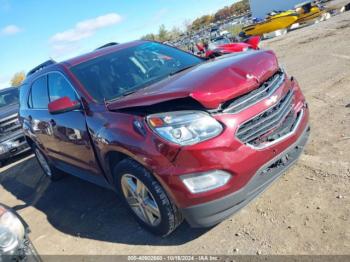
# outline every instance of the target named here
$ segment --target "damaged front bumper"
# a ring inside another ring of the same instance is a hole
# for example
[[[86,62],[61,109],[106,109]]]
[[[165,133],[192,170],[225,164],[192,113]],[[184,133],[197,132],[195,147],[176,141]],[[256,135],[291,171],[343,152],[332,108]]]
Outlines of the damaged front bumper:
[[[283,174],[288,168],[292,166],[301,154],[309,136],[310,128],[308,125],[296,142],[271,160],[259,169],[246,185],[239,190],[231,194],[215,200],[181,209],[182,212],[188,223],[193,227],[210,227],[224,220],[245,206],[256,197],[271,185],[273,181]]]

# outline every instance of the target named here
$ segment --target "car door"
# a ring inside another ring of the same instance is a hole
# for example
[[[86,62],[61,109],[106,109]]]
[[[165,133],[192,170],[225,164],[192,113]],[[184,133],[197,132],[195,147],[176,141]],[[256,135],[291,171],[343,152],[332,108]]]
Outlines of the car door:
[[[50,114],[49,121],[52,132],[50,136],[47,148],[50,158],[53,158],[59,168],[74,175],[81,176],[85,179],[90,179],[85,175],[92,176],[101,175],[101,171],[96,160],[90,139],[86,124],[84,111],[81,109],[71,111],[57,114]],[[49,101],[52,102],[63,97],[68,97],[73,101],[77,101],[79,100],[78,96],[73,87],[66,77],[61,72],[53,72],[48,74],[48,87]]]

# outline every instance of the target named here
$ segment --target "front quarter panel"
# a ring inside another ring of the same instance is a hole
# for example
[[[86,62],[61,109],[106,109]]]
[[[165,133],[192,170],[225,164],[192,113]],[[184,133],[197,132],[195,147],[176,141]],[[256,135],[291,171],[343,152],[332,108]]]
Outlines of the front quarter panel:
[[[178,146],[166,144],[155,136],[146,125],[144,117],[123,113],[100,110],[95,111],[87,116],[87,122],[92,141],[96,150],[96,154],[106,175],[110,183],[114,182],[107,159],[108,154],[112,152],[118,152],[130,157],[141,164],[153,173],[161,184],[165,187],[167,187],[164,182],[168,177],[160,174],[168,174],[173,166],[172,162],[175,158],[179,150]],[[135,126],[135,121],[141,124],[145,132],[140,132]]]

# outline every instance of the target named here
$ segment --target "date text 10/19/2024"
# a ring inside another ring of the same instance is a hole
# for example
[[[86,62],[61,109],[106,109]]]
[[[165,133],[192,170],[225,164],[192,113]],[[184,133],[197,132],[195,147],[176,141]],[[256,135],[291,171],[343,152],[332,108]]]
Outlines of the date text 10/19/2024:
[[[219,257],[207,255],[189,256],[183,255],[185,256],[177,255],[169,255],[163,256],[159,255],[155,256],[154,255],[146,256],[148,255],[143,255],[141,256],[128,256],[127,259],[129,261],[215,261],[219,260]]]

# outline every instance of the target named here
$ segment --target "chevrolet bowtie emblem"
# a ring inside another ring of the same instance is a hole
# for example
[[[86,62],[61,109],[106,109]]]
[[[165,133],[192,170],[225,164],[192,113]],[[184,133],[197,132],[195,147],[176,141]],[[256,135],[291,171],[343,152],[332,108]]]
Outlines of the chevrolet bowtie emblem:
[[[248,73],[247,75],[246,73],[246,78],[249,80],[255,79],[258,84],[259,82],[259,81],[257,77],[253,75]]]
[[[266,101],[267,106],[268,106],[272,105],[276,103],[278,99],[278,96],[276,95],[272,96]]]

